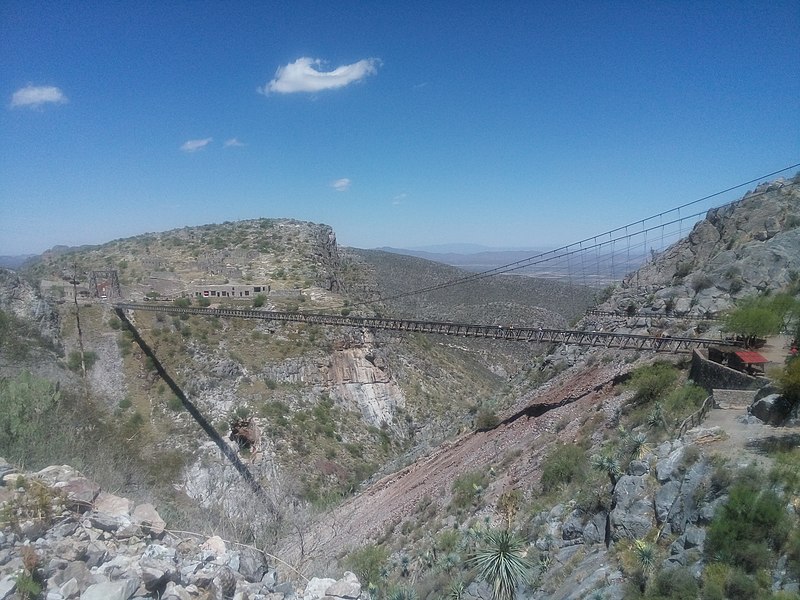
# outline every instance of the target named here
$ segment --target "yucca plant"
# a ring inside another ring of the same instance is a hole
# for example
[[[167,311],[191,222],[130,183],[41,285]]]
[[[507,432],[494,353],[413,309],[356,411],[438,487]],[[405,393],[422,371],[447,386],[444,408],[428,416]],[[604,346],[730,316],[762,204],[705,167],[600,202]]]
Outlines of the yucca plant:
[[[656,556],[655,547],[646,541],[637,539],[635,540],[632,548],[635,556],[642,571],[646,574],[653,570],[655,564]]]
[[[662,404],[660,402],[656,402],[652,411],[648,414],[647,419],[647,423],[650,428],[660,428],[667,429],[667,426],[665,418]]]
[[[449,587],[449,592],[448,596],[450,600],[463,600],[464,595],[466,588],[464,581],[460,578],[456,578],[451,581]]]
[[[484,547],[477,552],[471,560],[479,571],[479,576],[490,584],[495,600],[515,600],[517,586],[528,578],[529,566],[524,554],[525,546],[523,541],[508,529],[487,532],[484,538]]]

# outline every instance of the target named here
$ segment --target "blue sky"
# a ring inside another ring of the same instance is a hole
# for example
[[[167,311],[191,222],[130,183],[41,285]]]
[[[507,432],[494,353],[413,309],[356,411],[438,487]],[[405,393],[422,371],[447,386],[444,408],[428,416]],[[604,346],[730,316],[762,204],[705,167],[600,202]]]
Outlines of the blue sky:
[[[258,217],[288,217],[332,224],[341,244],[360,247],[423,245],[468,242],[492,246],[533,247],[571,242],[644,217],[800,161],[800,2],[759,2],[145,2],[47,2],[4,0],[0,5],[0,254],[39,252],[57,244],[99,243],[148,231]]]

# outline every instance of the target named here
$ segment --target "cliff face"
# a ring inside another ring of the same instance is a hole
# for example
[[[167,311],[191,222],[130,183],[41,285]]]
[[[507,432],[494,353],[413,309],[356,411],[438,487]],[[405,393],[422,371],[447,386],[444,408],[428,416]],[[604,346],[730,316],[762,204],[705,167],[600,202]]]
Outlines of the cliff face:
[[[405,409],[405,396],[400,386],[392,374],[389,364],[380,348],[376,347],[371,333],[364,332],[362,342],[353,347],[337,349],[330,357],[330,364],[322,370],[324,381],[331,389],[334,396],[341,401],[352,406],[357,406],[366,422],[374,426],[388,426],[392,424],[399,410]]]
[[[0,269],[0,309],[34,326],[38,334],[44,339],[53,344],[58,344],[59,338],[59,314],[48,301],[42,298],[35,288],[19,277],[16,272],[5,269]]]

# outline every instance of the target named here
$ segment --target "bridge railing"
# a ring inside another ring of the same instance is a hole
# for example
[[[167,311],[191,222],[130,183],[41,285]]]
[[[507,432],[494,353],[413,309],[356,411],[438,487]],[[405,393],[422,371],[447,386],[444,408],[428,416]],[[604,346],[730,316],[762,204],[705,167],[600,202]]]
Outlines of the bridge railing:
[[[714,405],[714,400],[713,395],[709,395],[704,401],[699,410],[687,417],[677,428],[677,437],[680,438],[689,430],[701,424],[704,420],[707,414]]]

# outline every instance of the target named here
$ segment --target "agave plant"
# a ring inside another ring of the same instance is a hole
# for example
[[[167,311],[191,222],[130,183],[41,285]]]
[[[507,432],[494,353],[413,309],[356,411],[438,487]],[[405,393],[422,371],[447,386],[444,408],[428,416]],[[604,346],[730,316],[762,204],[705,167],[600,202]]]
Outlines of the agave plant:
[[[508,529],[487,532],[484,538],[484,547],[477,552],[471,561],[478,569],[480,577],[489,583],[492,588],[495,600],[514,600],[517,586],[528,578],[529,566],[524,556],[525,546],[524,542]]]
[[[449,594],[448,596],[450,600],[461,600],[463,599],[466,588],[464,581],[460,578],[456,578],[451,581],[449,587]]]
[[[622,474],[622,470],[619,463],[618,459],[614,457],[605,455],[593,455],[591,458],[591,466],[597,470],[604,472],[608,475],[612,485],[615,486],[619,478]]]
[[[630,456],[636,460],[640,460],[649,453],[651,452],[651,448],[647,442],[647,437],[645,433],[640,433],[631,437],[628,443],[630,444]]]
[[[650,428],[655,428],[662,427],[666,430],[666,422],[664,416],[662,403],[656,402],[653,409],[647,417],[647,423]]]
[[[399,587],[392,590],[387,596],[387,600],[417,600],[417,595],[413,588],[407,587]]]

